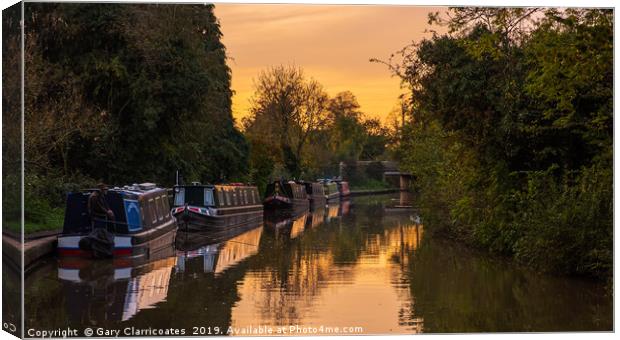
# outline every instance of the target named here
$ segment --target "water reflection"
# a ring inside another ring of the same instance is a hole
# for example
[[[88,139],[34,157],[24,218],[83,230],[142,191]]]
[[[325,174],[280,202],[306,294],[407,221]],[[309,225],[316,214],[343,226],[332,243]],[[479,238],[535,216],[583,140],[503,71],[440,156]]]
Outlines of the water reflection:
[[[159,253],[145,263],[92,262],[88,263],[81,267],[61,262],[58,271],[58,277],[63,283],[67,298],[67,308],[70,312],[73,320],[79,320],[83,324],[97,325],[102,320],[108,321],[129,320],[141,310],[151,308],[160,302],[166,299],[171,272],[176,260],[172,257],[173,251],[171,247]],[[79,305],[83,308],[75,308]]]
[[[341,201],[339,207],[338,216],[344,216],[349,214],[350,213],[351,205],[351,200],[348,198]]]
[[[207,242],[196,249],[190,250],[179,250],[177,254],[177,272],[182,273],[188,270],[194,270],[201,268],[203,273],[213,273],[216,275],[223,273],[228,268],[233,267],[245,259],[257,253],[259,248],[260,241],[263,230],[262,224],[220,243],[215,243]],[[195,233],[182,233],[180,238],[195,238]]]
[[[309,216],[309,211],[305,211],[296,215],[272,215],[267,219],[265,221],[265,227],[271,232],[275,234],[277,238],[287,238],[294,239],[303,233]]]
[[[307,223],[305,229],[312,229],[317,227],[323,224],[324,222],[326,211],[326,205],[320,205],[316,206],[313,206],[309,215],[307,219]]]
[[[333,219],[337,219],[340,215],[340,202],[330,202],[327,206],[326,210],[325,221],[327,223],[328,223]],[[345,202],[347,201],[343,201],[341,202]]]
[[[414,206],[413,207],[414,201],[414,197],[412,193],[408,191],[400,191],[398,197],[399,198],[392,198],[390,204],[386,206],[385,210],[391,212],[409,212],[413,210]]]
[[[580,330],[609,330],[612,326],[612,302],[600,285],[573,279],[543,276],[430,237],[413,210],[389,210],[401,195],[358,197],[340,204],[317,207],[297,216],[269,216],[263,225],[234,231],[226,235],[178,234],[176,249],[142,263],[120,262],[83,263],[51,260],[41,265],[26,278],[26,327],[35,325],[39,328],[100,326],[107,327],[190,327],[200,325],[226,329],[230,326],[241,328],[252,325],[329,327],[362,326],[364,334],[392,333]]]

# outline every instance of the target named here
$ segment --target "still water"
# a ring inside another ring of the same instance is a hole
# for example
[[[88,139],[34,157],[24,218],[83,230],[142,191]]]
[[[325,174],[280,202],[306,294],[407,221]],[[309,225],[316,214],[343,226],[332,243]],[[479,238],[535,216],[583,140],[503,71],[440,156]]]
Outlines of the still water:
[[[77,328],[80,332],[87,327],[121,331],[120,336],[151,328],[185,329],[185,335],[204,334],[225,334],[229,331],[258,332],[263,328],[291,330],[289,326],[298,326],[298,335],[334,334],[336,327],[361,334],[536,331],[577,331],[612,330],[612,299],[600,284],[579,279],[541,275],[430,236],[414,212],[389,208],[399,204],[397,195],[359,197],[293,218],[278,217],[267,219],[261,226],[219,239],[189,237],[181,233],[177,237],[177,249],[167,249],[142,262],[119,261],[45,260],[26,275],[25,290],[26,329]]]

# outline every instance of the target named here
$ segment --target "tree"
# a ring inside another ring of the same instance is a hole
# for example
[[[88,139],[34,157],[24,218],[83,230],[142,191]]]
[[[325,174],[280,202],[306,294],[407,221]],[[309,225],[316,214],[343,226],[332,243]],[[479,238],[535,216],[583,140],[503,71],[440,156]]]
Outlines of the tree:
[[[26,50],[28,86],[27,116],[32,124],[27,123],[26,130],[32,137],[27,147],[31,157],[44,158],[54,167],[60,165],[65,174],[80,172],[93,178],[121,184],[143,180],[157,181],[162,184],[172,184],[174,170],[179,169],[189,178],[210,181],[239,178],[247,171],[248,146],[243,136],[234,126],[231,110],[230,69],[226,66],[226,51],[220,40],[221,33],[211,5],[39,4],[26,5]]]
[[[448,26],[450,33],[433,37],[400,50],[400,63],[384,62],[410,89],[412,99],[398,152],[402,165],[414,175],[422,195],[420,199],[429,229],[441,230],[467,242],[509,255],[541,269],[610,277],[613,222],[612,193],[612,158],[613,12],[609,10],[556,10],[484,8],[454,8],[445,19],[432,15],[430,21]]]
[[[288,171],[295,177],[300,176],[302,168],[303,158],[302,151],[312,133],[321,127],[325,123],[328,98],[321,85],[313,79],[306,80],[301,69],[293,66],[277,66],[261,72],[255,84],[255,93],[252,99],[251,114],[244,122],[245,129],[249,134],[272,141],[277,144],[281,160]]]
[[[360,157],[365,160],[374,160],[384,155],[386,151],[386,146],[390,140],[390,133],[389,129],[381,124],[380,120],[375,118],[376,119],[366,119],[362,124],[366,133],[367,137],[362,150]]]
[[[330,122],[333,124],[338,118],[343,117],[351,118],[357,120],[361,118],[362,114],[360,110],[360,106],[355,95],[349,91],[345,91],[339,93],[334,97],[330,99],[328,107]]]
[[[338,94],[329,101],[330,135],[331,139],[330,144],[336,162],[343,161],[355,161],[359,159],[366,141],[366,133],[361,122],[362,113],[359,110],[360,106],[355,96],[349,91],[338,93]]]

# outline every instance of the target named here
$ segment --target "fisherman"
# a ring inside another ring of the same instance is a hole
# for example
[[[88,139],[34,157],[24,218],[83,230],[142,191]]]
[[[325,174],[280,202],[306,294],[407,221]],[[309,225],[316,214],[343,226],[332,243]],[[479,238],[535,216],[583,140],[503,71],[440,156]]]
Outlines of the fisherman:
[[[114,242],[113,230],[109,230],[111,225],[114,229],[114,214],[110,208],[105,196],[108,188],[104,183],[97,184],[98,190],[94,190],[89,196],[87,204],[88,212],[90,216],[93,229],[87,236],[82,238],[79,242],[79,248],[84,250],[91,251],[95,258],[110,258],[113,256]]]
[[[88,211],[92,222],[94,227],[103,228],[107,228],[107,222],[109,221],[113,222],[115,218],[113,211],[111,210],[107,201],[105,195],[108,189],[107,185],[103,183],[97,184],[98,190],[94,190],[89,197],[88,202]]]

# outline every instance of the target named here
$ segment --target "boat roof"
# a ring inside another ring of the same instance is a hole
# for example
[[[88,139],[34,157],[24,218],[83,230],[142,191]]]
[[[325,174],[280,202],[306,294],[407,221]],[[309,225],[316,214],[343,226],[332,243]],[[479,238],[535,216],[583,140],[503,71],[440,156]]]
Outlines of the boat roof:
[[[131,194],[138,195],[142,195],[157,192],[165,189],[159,187],[154,183],[145,183],[137,184],[135,183],[131,185],[126,185],[122,187],[112,187],[108,189],[108,192],[115,192]],[[87,189],[84,191],[91,192],[100,189],[94,188],[91,189]]]
[[[248,184],[242,183],[238,183],[216,184],[207,184],[194,183],[190,184],[176,185],[173,187],[186,188],[192,187],[213,188],[217,188],[221,187],[230,188],[254,188],[255,186]]]

